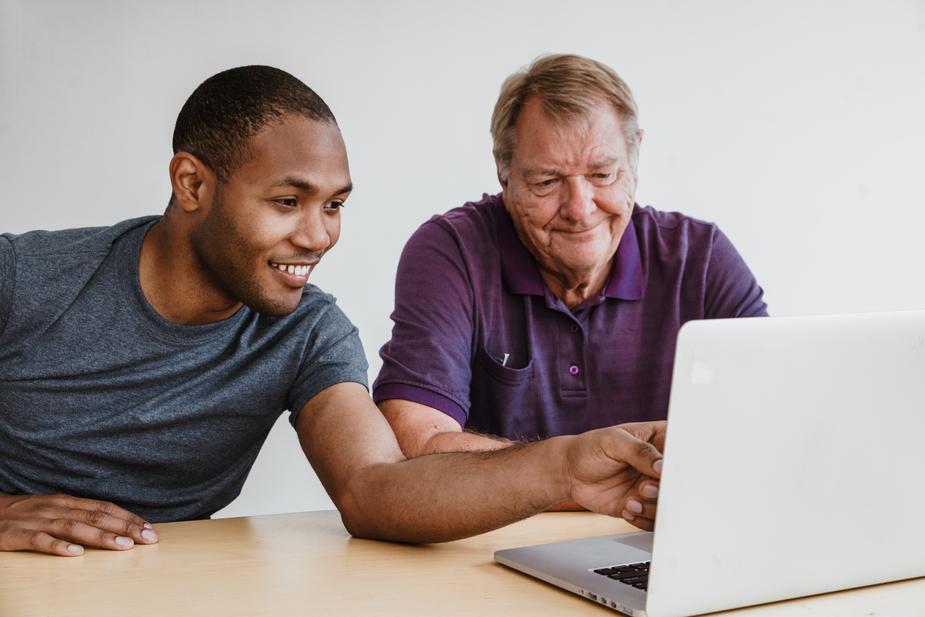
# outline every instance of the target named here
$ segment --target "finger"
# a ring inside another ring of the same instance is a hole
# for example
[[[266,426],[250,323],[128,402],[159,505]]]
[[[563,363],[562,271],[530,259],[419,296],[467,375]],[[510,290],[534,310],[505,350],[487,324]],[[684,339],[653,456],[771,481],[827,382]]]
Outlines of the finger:
[[[645,502],[632,497],[627,499],[622,509],[621,515],[626,521],[628,514],[630,519],[638,518],[647,519],[654,519],[656,514],[657,506],[654,502]]]
[[[124,550],[131,549],[134,545],[133,538],[94,527],[78,520],[63,518],[49,520],[45,530],[48,533],[56,537],[87,546],[112,550]]]
[[[665,435],[667,428],[667,421],[650,421],[648,422],[639,422],[622,424],[618,426],[638,439],[652,443],[659,451],[663,451]]]
[[[156,532],[152,529],[146,528],[130,521],[108,514],[101,510],[89,510],[71,509],[64,515],[57,518],[71,518],[83,522],[92,527],[112,532],[120,536],[129,536],[136,542],[144,544],[156,543],[158,539]]]
[[[657,481],[646,478],[639,482],[636,488],[637,496],[643,500],[648,501],[656,501],[659,493],[659,482]]]
[[[653,531],[655,526],[655,519],[649,519],[639,516],[634,516],[630,513],[624,511],[623,517],[627,522],[634,526],[646,531]]]
[[[30,549],[39,552],[69,557],[79,556],[83,554],[84,550],[82,546],[56,538],[44,532],[32,532],[31,535]]]
[[[24,528],[13,530],[5,530],[0,543],[0,550],[9,551],[31,550],[43,553],[65,556],[77,556],[83,554],[83,547],[54,537],[46,532]]]
[[[607,442],[606,454],[615,461],[622,461],[632,466],[642,473],[652,477],[659,477],[661,470],[662,454],[651,444],[636,437],[621,427],[609,433],[611,437]]]
[[[112,516],[125,520],[144,528],[151,528],[151,525],[144,519],[129,511],[122,508],[111,502],[74,497],[66,495],[60,495],[56,501],[57,505],[68,508],[92,511],[100,511]]]

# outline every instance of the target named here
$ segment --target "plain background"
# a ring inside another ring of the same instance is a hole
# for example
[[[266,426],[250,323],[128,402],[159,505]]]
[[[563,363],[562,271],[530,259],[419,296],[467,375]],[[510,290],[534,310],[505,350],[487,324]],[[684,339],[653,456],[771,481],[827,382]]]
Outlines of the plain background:
[[[785,315],[925,308],[922,234],[925,212],[925,1],[819,2],[544,1],[394,2],[327,1],[305,2],[0,1],[0,232],[104,225],[163,210],[170,193],[167,172],[174,119],[187,96],[206,77],[232,66],[267,63],[289,71],[313,87],[332,107],[346,139],[356,189],[344,212],[342,241],[315,272],[312,281],[333,294],[360,330],[374,379],[379,367],[378,349],[389,337],[395,267],[404,241],[427,217],[499,189],[491,155],[488,122],[502,79],[544,52],[580,53],[612,65],[633,88],[646,134],[641,153],[639,202],[717,222],[732,239],[763,285],[772,314]],[[285,413],[272,432],[241,495],[222,515],[257,514],[332,507],[304,458]]]

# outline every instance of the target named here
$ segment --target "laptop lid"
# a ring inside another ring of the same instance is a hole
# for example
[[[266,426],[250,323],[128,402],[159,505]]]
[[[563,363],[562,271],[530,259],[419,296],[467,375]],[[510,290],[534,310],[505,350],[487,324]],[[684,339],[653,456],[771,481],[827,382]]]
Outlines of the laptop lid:
[[[920,481],[925,465],[925,312],[908,312],[830,316],[699,321],[686,324],[679,334],[671,392],[668,429],[646,609],[649,617],[701,613],[925,575],[925,497],[921,494]]]

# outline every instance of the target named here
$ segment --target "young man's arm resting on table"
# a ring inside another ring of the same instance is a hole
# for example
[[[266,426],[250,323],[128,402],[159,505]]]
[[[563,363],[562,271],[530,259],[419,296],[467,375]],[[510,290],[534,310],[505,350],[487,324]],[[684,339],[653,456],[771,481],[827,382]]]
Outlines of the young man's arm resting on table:
[[[406,460],[389,425],[360,384],[344,383],[327,388],[307,403],[296,422],[302,448],[340,511],[347,530],[359,537],[416,542],[446,541],[484,532],[538,513],[556,504],[570,499],[591,510],[614,516],[625,514],[629,499],[639,500],[642,487],[656,485],[662,456],[652,443],[662,440],[665,423],[644,423],[609,428],[486,452],[439,453]],[[637,521],[654,519],[654,503],[647,501]]]

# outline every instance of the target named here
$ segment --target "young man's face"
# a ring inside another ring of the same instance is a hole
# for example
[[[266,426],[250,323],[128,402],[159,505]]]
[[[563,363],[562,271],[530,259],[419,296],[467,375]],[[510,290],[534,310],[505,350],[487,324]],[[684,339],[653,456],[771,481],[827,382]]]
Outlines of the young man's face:
[[[204,272],[216,288],[258,312],[270,315],[287,315],[297,307],[310,273],[326,251],[336,243],[340,232],[340,209],[352,189],[345,146],[336,124],[315,121],[296,114],[291,114],[263,129],[250,140],[247,160],[224,182],[218,184],[210,210],[193,236],[193,246]]]

